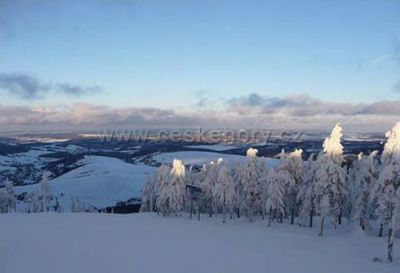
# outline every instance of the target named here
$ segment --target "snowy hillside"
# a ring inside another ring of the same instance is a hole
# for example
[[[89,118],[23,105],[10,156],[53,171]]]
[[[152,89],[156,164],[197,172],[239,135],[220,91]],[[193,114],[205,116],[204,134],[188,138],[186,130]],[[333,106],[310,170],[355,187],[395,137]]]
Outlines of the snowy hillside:
[[[327,232],[325,238],[316,236],[317,230],[282,224],[276,224],[267,229],[265,220],[249,224],[247,219],[232,220],[225,224],[221,224],[221,219],[204,217],[201,221],[189,220],[186,216],[181,218],[166,218],[151,214],[113,215],[107,214],[6,214],[0,215],[0,243],[0,261],[2,273],[16,273],[27,272],[31,273],[54,272],[60,273],[83,272],[107,273],[112,272],[129,272],[152,273],[164,272],[185,273],[241,273],[245,272],[302,273],[319,273],[323,272],[342,273],[356,272],[371,273],[384,273],[399,272],[399,264],[375,263],[372,258],[382,256],[385,248],[385,239],[370,237],[347,226]],[[398,247],[395,251],[396,262],[400,254]]]
[[[153,157],[154,160],[160,163],[164,163],[169,164],[171,163],[173,159],[178,158],[182,160],[185,165],[201,165],[206,164],[211,162],[209,161],[216,161],[220,158],[223,158],[228,163],[233,165],[237,163],[245,163],[246,159],[245,155],[226,154],[215,152],[188,151],[180,151],[182,152],[177,152],[163,153]],[[278,162],[278,160],[269,158],[262,158],[266,163],[268,167],[274,167]]]
[[[50,185],[52,193],[57,198],[64,209],[68,210],[70,207],[71,198],[78,198],[88,205],[98,208],[102,208],[108,206],[112,206],[121,201],[125,201],[133,197],[139,197],[146,175],[154,173],[155,168],[144,165],[129,164],[114,158],[95,156],[87,156],[79,163],[84,165],[76,169],[51,181]],[[31,192],[38,189],[40,185],[37,184],[33,185],[15,187],[16,193]]]

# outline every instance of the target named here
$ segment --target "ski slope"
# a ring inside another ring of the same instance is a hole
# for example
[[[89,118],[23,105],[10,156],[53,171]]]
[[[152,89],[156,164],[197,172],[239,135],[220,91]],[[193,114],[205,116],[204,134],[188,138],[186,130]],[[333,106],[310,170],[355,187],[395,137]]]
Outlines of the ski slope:
[[[323,273],[398,273],[400,265],[399,240],[395,241],[395,264],[373,262],[374,257],[384,257],[386,253],[386,243],[385,238],[370,237],[350,226],[341,227],[337,230],[327,230],[324,238],[316,236],[318,230],[283,224],[275,224],[267,229],[265,220],[249,223],[247,219],[232,220],[223,225],[220,218],[203,217],[200,222],[190,219],[185,215],[181,218],[166,218],[152,214],[115,215],[111,214],[4,214],[0,215],[0,264],[2,273],[52,273],[92,272],[99,273],[122,272],[159,273],[167,272],[180,273],[267,273]]]
[[[57,197],[62,207],[68,211],[71,206],[71,198],[78,198],[87,205],[101,208],[114,205],[118,202],[127,200],[134,197],[140,197],[146,175],[154,173],[156,169],[152,167],[141,164],[129,164],[121,160],[109,157],[93,156],[86,156],[80,163],[82,166],[50,181],[50,186],[53,196]],[[36,184],[34,185],[14,187],[17,193],[27,192],[31,192],[39,189],[40,185]]]

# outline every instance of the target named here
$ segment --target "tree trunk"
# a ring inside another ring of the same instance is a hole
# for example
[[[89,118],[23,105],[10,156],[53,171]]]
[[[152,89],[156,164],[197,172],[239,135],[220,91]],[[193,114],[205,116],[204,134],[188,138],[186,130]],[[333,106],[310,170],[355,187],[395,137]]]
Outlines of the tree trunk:
[[[291,217],[290,224],[293,225],[294,223],[295,213],[295,209],[292,209],[291,213]]]
[[[270,209],[269,214],[268,223],[268,227],[272,225],[271,224],[273,216],[272,209]]]
[[[342,223],[342,210],[340,210],[338,217],[338,224],[341,225]]]
[[[382,237],[383,235],[383,223],[381,223],[380,226],[379,233],[379,237]]]
[[[394,226],[396,220],[393,214],[394,212],[392,207],[391,206],[389,210],[389,214],[388,233],[388,262],[393,262],[393,254],[394,236]]]
[[[365,230],[365,227],[364,222],[362,218],[360,218],[360,228],[361,226],[362,230]]]
[[[201,210],[200,206],[198,206],[198,221],[200,221],[200,216]]]
[[[320,225],[320,230],[318,235],[321,236],[323,236],[324,223],[325,217],[322,217]]]
[[[240,208],[237,208],[236,213],[238,218],[240,218]]]
[[[227,222],[226,221],[226,208],[225,207],[227,206],[223,205],[222,211],[223,215],[223,223]]]
[[[313,211],[311,208],[309,219],[309,227],[312,228],[313,226]]]
[[[393,236],[394,238],[393,233],[393,228],[391,227],[389,227],[388,232],[388,262],[393,262],[393,247],[394,241]]]
[[[190,219],[192,219],[193,207],[193,202],[191,198],[189,204],[190,215]]]

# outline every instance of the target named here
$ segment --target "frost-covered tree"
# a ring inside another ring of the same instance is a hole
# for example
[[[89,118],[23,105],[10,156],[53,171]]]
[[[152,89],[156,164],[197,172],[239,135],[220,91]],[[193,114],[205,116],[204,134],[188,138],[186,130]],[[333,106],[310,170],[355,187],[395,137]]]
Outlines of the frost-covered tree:
[[[54,207],[54,211],[59,212],[57,213],[62,213],[64,211],[63,208],[60,203],[57,197],[56,199],[55,205]]]
[[[72,213],[77,212],[77,206],[75,198],[71,198],[71,205],[70,209]]]
[[[266,193],[267,191],[266,202],[266,210],[269,215],[268,225],[270,226],[273,219],[277,217],[281,218],[284,212],[284,203],[285,187],[285,183],[288,179],[287,172],[280,171],[279,172],[273,169],[268,174]]]
[[[185,167],[182,161],[177,159],[173,159],[172,169],[170,173],[170,179],[168,187],[169,187],[169,196],[171,212],[177,215],[182,212],[184,208],[185,196]]]
[[[371,202],[373,192],[372,191],[378,179],[379,173],[377,168],[376,157],[379,151],[373,151],[368,157],[364,156],[361,152],[358,156],[358,160],[353,162],[352,172],[355,172],[350,176],[354,178],[354,184],[355,190],[351,190],[354,192],[354,197],[355,201],[352,207],[352,216],[354,220],[358,221],[360,225],[363,230],[369,227],[368,219],[371,213],[372,213]]]
[[[42,204],[41,205],[41,211],[45,212],[49,211],[51,199],[52,199],[52,196],[49,184],[49,178],[51,174],[50,172],[46,171],[45,171],[42,176],[41,182],[40,185],[40,192]]]
[[[314,186],[316,169],[316,165],[314,159],[314,154],[311,154],[307,160],[304,165],[304,177],[299,187],[297,195],[297,201],[301,204],[300,206],[299,215],[300,221],[304,223],[308,218],[308,226],[311,227],[313,226],[313,219],[315,207],[314,204]]]
[[[381,159],[382,168],[380,173],[378,182],[380,186],[379,191],[376,196],[378,205],[378,215],[382,215],[388,226],[388,261],[393,262],[393,254],[394,234],[399,229],[397,219],[399,213],[400,205],[400,122],[398,122],[391,130],[386,133],[387,140],[385,144]]]
[[[203,193],[203,197],[204,201],[203,201],[205,209],[208,211],[210,217],[212,217],[213,213],[216,208],[216,206],[214,198],[214,193],[213,193],[218,176],[220,164],[221,165],[224,159],[220,158],[216,162],[212,161],[209,165],[207,169],[206,176],[203,183],[201,184],[201,188]]]
[[[142,190],[141,206],[140,211],[143,212],[150,212],[154,210],[153,203],[154,205],[155,193],[154,186],[155,184],[153,178],[149,175],[145,177],[147,178],[146,179],[143,191]]]
[[[0,211],[4,213],[11,213],[16,211],[16,201],[15,194],[13,188],[13,184],[11,180],[7,179],[4,182],[4,187],[0,192]]]
[[[303,175],[304,167],[303,169],[302,150],[296,150],[288,154],[283,149],[279,156],[280,162],[276,168],[276,172],[278,173],[282,180],[283,185],[285,190],[285,197],[284,195],[286,215],[290,215],[290,223],[294,225],[294,218],[296,213],[298,209],[298,202],[296,197],[299,187],[302,183],[304,174]]]
[[[243,201],[242,203],[243,198],[243,194],[242,175],[243,169],[240,163],[237,163],[231,171],[231,174],[235,189],[234,204],[234,211],[239,219],[241,215],[241,211],[243,207]]]
[[[231,219],[233,213],[235,202],[235,186],[232,175],[231,176],[231,171],[228,166],[224,163],[220,163],[220,167],[218,169],[218,174],[216,183],[214,189],[214,199],[218,207],[220,207],[223,215],[223,221],[225,224],[226,218],[226,214],[229,213]]]
[[[262,205],[263,191],[262,189],[263,173],[261,165],[257,158],[258,149],[249,148],[247,151],[247,159],[245,165],[243,169],[242,178],[243,192],[243,207],[248,217],[251,221],[259,214],[263,211]]]
[[[168,183],[170,168],[167,166],[163,164],[158,170],[156,177],[155,192],[155,207],[157,211],[157,213],[161,212],[164,215],[166,215],[168,206],[167,193],[168,187]]]
[[[40,200],[40,196],[39,192],[35,191],[33,191],[25,196],[24,201],[26,201],[28,204],[29,205],[28,212],[37,213],[35,212],[40,212],[40,208],[41,204]]]
[[[323,235],[324,221],[327,216],[332,216],[335,226],[340,219],[344,202],[347,197],[346,172],[342,165],[344,161],[343,154],[343,147],[341,143],[342,129],[338,123],[333,129],[330,136],[326,138],[323,144],[323,153],[320,153],[317,159],[314,185],[315,203],[316,211],[321,215],[320,230],[319,236]],[[326,208],[329,202],[329,209]]]

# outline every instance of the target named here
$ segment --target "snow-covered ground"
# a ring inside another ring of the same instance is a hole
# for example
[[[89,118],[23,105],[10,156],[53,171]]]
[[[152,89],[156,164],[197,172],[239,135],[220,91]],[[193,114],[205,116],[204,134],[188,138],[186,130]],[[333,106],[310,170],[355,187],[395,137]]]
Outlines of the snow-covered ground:
[[[373,262],[373,257],[385,257],[386,242],[384,238],[369,237],[358,230],[345,226],[336,230],[327,230],[323,238],[317,236],[317,230],[282,224],[275,224],[267,229],[265,221],[250,223],[245,219],[232,220],[225,224],[221,224],[221,219],[204,217],[201,221],[189,220],[186,215],[181,218],[166,218],[152,214],[113,215],[109,214],[75,214],[0,214],[0,273],[51,273],[94,272],[98,273],[123,272],[158,273],[166,272],[181,273],[242,273],[246,272],[297,273],[384,273],[399,272],[400,264],[399,239],[395,243],[395,264]]]
[[[163,163],[170,164],[173,159],[181,159],[185,165],[200,165],[214,161],[218,160],[218,158],[222,158],[230,164],[235,165],[237,162],[244,163],[246,159],[246,155],[240,156],[242,155],[226,154],[214,152],[189,151],[188,151],[182,151],[178,152],[163,153],[155,156],[154,155],[153,159],[158,162]],[[266,163],[270,167],[275,166],[278,162],[278,160],[269,158],[262,158]]]
[[[238,148],[239,147],[235,145],[223,144],[215,144],[211,145],[195,145],[185,146],[189,148],[193,148],[206,149],[216,151],[225,151],[230,150],[236,148]]]
[[[95,156],[87,156],[79,163],[84,165],[55,179],[50,182],[50,187],[53,195],[57,197],[60,203],[65,210],[69,210],[71,206],[71,198],[78,198],[86,204],[97,208],[101,208],[114,205],[118,202],[127,200],[134,197],[140,197],[146,175],[155,173],[155,168],[140,164],[129,164],[115,158]],[[31,192],[39,189],[40,185],[37,184],[33,185],[15,187],[16,193]]]

